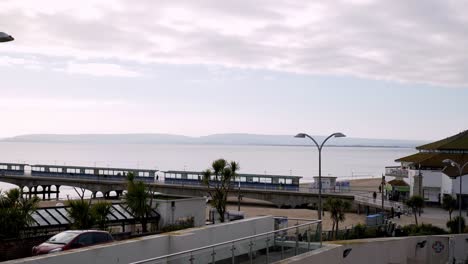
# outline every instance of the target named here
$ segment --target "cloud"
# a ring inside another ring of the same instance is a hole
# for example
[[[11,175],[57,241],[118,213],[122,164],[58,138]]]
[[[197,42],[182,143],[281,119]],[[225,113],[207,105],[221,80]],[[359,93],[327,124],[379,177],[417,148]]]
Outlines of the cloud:
[[[22,67],[26,69],[38,70],[42,69],[42,67],[39,62],[35,59],[6,56],[0,56],[0,66],[13,67]]]
[[[420,1],[334,0],[317,2],[297,0],[281,0],[275,1],[259,0],[254,3],[250,0],[222,1],[215,0],[143,1],[116,0],[108,1],[89,0],[76,2],[54,0],[32,1],[3,0],[0,4],[0,14],[6,31],[16,37],[15,41],[1,47],[8,52],[98,60],[118,59],[141,63],[202,64],[293,72],[297,73],[348,76],[422,83],[429,83],[446,86],[468,86],[468,54],[466,50],[468,43],[468,4],[461,1],[442,1],[434,0]],[[72,72],[131,77],[137,77],[138,73],[117,65],[95,65],[89,64],[68,65]]]
[[[71,74],[81,74],[97,76],[101,77],[102,76],[125,77],[133,78],[134,77],[139,77],[142,75],[135,71],[130,70],[120,65],[107,63],[83,63],[69,62],[67,66],[64,71]]]
[[[100,109],[107,108],[112,109],[113,107],[120,106],[127,104],[126,102],[114,100],[103,100],[81,99],[59,98],[41,98],[25,97],[21,98],[15,97],[4,97],[0,99],[0,109],[7,110],[23,111],[26,110],[42,111],[49,110],[47,111],[68,110],[79,110]]]

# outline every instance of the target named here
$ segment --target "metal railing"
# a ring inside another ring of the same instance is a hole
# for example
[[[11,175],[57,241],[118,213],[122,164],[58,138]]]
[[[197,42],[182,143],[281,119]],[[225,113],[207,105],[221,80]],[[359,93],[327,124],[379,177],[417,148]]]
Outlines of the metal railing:
[[[407,169],[404,169],[400,167],[385,167],[385,175],[387,176],[404,177],[408,178],[409,173]]]
[[[248,263],[252,264],[261,263],[271,263],[310,251],[321,247],[320,234],[322,220],[298,219],[277,217],[276,219],[283,219],[299,221],[306,221],[304,223],[272,231],[219,243],[184,251],[134,262],[130,264],[153,263],[151,264],[184,263],[192,264],[201,263],[230,263],[235,264]]]
[[[382,201],[380,196],[375,199],[371,197],[364,196],[358,195],[354,195],[355,201],[359,203],[373,206],[377,207],[381,207],[382,205]],[[405,214],[410,214],[409,209],[406,205],[406,204],[400,202],[388,200],[384,200],[384,208],[386,209],[390,209],[393,207],[396,213],[397,208],[400,207],[402,213]]]

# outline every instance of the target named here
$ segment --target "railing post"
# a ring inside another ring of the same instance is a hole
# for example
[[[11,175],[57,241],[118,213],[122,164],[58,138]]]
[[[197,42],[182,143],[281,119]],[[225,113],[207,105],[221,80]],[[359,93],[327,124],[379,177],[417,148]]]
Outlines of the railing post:
[[[190,264],[193,264],[194,256],[193,258],[193,254],[191,251],[190,256],[190,260],[189,258]]]
[[[295,255],[298,255],[299,237],[298,237],[299,235],[299,228],[297,227],[296,226],[295,242]]]
[[[216,254],[214,246],[211,254],[212,258],[212,264],[215,264],[215,256]]]
[[[233,242],[232,244],[231,250],[232,252],[232,264],[235,264],[235,252],[234,252],[236,248],[235,247]]]
[[[250,264],[254,263],[253,262],[253,252],[252,250],[253,244],[252,240],[250,240],[249,245],[249,256]]]
[[[266,263],[268,264],[269,262],[269,243],[270,239],[267,235],[266,244]]]

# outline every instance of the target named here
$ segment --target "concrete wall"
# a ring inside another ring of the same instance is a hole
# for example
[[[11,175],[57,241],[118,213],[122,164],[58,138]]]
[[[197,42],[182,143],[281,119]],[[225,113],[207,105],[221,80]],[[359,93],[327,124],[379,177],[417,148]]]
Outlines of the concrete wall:
[[[185,218],[192,217],[194,218],[194,227],[205,226],[206,216],[206,199],[202,197],[195,197],[193,198],[188,198],[169,200],[155,200],[158,205],[157,210],[160,213],[161,217],[159,224],[161,228],[167,225],[172,224]]]
[[[466,241],[468,234],[463,235],[453,236],[448,235],[440,236],[427,236],[413,237],[391,238],[369,239],[343,241],[332,244],[325,244],[323,249],[311,252],[286,260],[279,262],[280,263],[302,264],[309,263],[326,263],[330,264],[341,263],[346,264],[377,263],[420,263],[435,264],[452,262],[455,256],[455,263],[461,263],[468,258],[468,244]],[[343,254],[345,250],[351,250],[345,258]],[[426,241],[423,247],[418,246],[418,243]]]
[[[150,258],[169,254],[231,240],[274,230],[274,218],[271,216],[264,216],[236,221],[228,223],[178,231],[160,235],[143,237],[116,243],[75,250],[66,251],[61,253],[28,258],[11,261],[4,263],[26,263],[37,264],[41,263],[56,264],[81,264],[85,263],[89,264],[108,263],[127,263]],[[211,252],[204,252],[207,258]]]

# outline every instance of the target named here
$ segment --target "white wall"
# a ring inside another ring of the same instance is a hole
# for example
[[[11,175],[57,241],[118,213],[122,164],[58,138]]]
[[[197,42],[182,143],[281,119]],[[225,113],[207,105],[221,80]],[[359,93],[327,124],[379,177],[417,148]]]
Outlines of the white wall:
[[[462,181],[462,194],[468,194],[468,175],[464,175]],[[458,177],[452,182],[453,184],[453,189],[454,193],[452,194],[457,194],[459,193],[460,185],[460,177]]]
[[[324,263],[333,264],[337,263],[350,264],[373,263],[373,264],[386,263],[417,263],[426,264],[452,263],[453,257],[456,257],[456,263],[461,263],[468,258],[468,244],[465,240],[468,236],[468,235],[459,235],[454,241],[452,236],[448,235],[440,236],[428,236],[412,237],[390,238],[366,239],[335,242],[331,247],[326,244],[324,249],[304,254],[288,260],[282,261],[281,264],[292,263],[296,264],[317,263]],[[343,257],[343,252],[347,249],[351,249],[347,257]],[[420,248],[416,243],[426,241],[424,247]],[[441,251],[437,253],[436,249]]]
[[[28,258],[5,262],[10,264],[15,263],[26,263],[37,264],[41,263],[56,264],[75,264],[127,263],[137,261],[169,254],[231,240],[274,230],[274,218],[270,216],[259,217],[240,220],[228,223],[189,229],[160,235],[143,237],[110,244],[75,250],[66,251],[61,253]],[[207,258],[211,252],[204,252]]]
[[[159,223],[160,227],[163,227],[170,224],[174,224],[178,220],[189,217],[194,217],[194,226],[197,227],[205,225],[206,217],[206,199],[202,197],[192,197],[194,198],[189,198],[169,200],[155,200],[158,205],[157,210],[160,214],[161,218]],[[172,202],[174,202],[174,206],[172,206]]]
[[[453,180],[447,176],[445,175],[443,175],[442,178],[442,193],[444,194],[448,194],[453,195],[454,193],[453,184]]]
[[[422,170],[423,180],[423,187],[439,187],[439,189],[442,185],[442,178],[444,175],[439,171],[426,170]]]
[[[436,187],[441,188],[441,194],[450,194],[454,195],[459,193],[459,176],[457,179],[453,180],[446,175],[440,171],[434,170],[421,170],[423,177],[423,187]],[[419,170],[409,170],[409,183],[411,187],[410,195],[413,195],[414,176],[419,174]],[[468,175],[464,175],[462,182],[462,193],[468,194]]]

